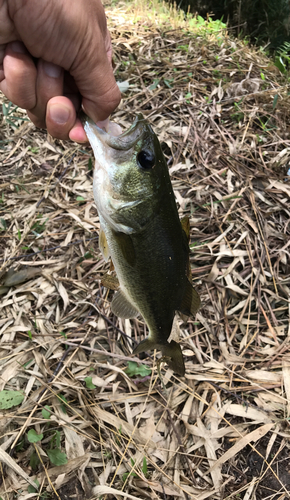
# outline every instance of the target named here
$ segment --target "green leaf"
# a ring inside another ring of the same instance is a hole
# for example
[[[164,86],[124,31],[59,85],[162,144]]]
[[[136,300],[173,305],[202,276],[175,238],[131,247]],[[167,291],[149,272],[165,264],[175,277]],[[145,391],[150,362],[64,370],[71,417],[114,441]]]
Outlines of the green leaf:
[[[5,219],[1,218],[0,219],[0,225],[1,225],[3,230],[6,230],[7,228],[7,224]]]
[[[48,218],[43,221],[42,216],[41,214],[37,216],[37,221],[32,225],[31,230],[34,235],[38,236],[45,230],[45,226],[48,220]]]
[[[165,85],[170,89],[171,89],[173,88],[171,84],[171,82],[174,80],[172,79],[163,79]]]
[[[29,339],[32,340],[32,333],[29,329],[28,333]]]
[[[146,478],[147,475],[147,461],[145,456],[144,455],[143,462],[142,471],[144,474]]]
[[[188,52],[189,46],[187,45],[181,45],[177,46],[177,49],[180,49],[184,51]]]
[[[88,163],[88,170],[91,171],[93,167],[92,164],[92,158],[89,158]]]
[[[273,111],[274,111],[277,105],[278,101],[278,95],[277,93],[274,97],[273,102]]]
[[[37,480],[38,479],[34,480],[35,485],[36,483],[36,488],[35,488],[31,485],[28,486],[28,493],[37,493],[39,485],[39,481]]]
[[[125,372],[129,377],[138,376],[145,377],[150,375],[152,370],[148,367],[145,365],[140,365],[136,362],[130,361],[128,361],[128,366],[125,371]]]
[[[65,404],[61,404],[61,408],[64,414],[65,413],[66,415],[67,411],[66,408],[66,403],[68,403],[66,398],[62,395],[59,395],[57,396],[58,398],[59,399],[65,403]]]
[[[67,464],[67,458],[66,453],[63,452],[59,449],[55,449],[53,450],[47,450],[47,454],[51,463],[52,464],[58,466]]]
[[[44,419],[50,419],[51,415],[50,406],[46,405],[41,411],[42,415]]]
[[[82,202],[86,201],[85,198],[84,198],[81,196],[77,196],[76,201],[78,201]]]
[[[149,87],[149,90],[155,90],[157,87],[160,81],[160,79],[154,79],[153,84],[152,83]]]
[[[206,24],[205,23],[204,17],[203,19],[202,17],[198,15],[198,17],[197,15],[198,24],[202,25]]]
[[[124,482],[125,482],[128,476],[129,477],[138,477],[136,473],[134,472],[130,472],[132,473],[126,472],[128,473],[124,473],[122,476],[123,483]]]
[[[31,359],[29,360],[25,363],[22,365],[23,369],[27,369],[29,366],[30,365],[33,363],[34,359]]]
[[[286,68],[284,63],[281,57],[276,56],[275,61],[274,63],[276,67],[280,70],[281,73],[286,73]]]
[[[38,466],[40,462],[39,458],[37,454],[38,453],[32,453],[31,457],[30,458],[29,464],[32,469],[35,470]]]
[[[17,234],[18,232],[18,238],[20,242],[21,239],[21,233],[19,229],[18,228]]]
[[[24,445],[25,447],[26,443],[23,437],[20,441],[18,441],[15,447],[16,452],[18,453],[19,451],[23,451],[24,449]]]
[[[86,377],[84,380],[86,384],[87,389],[91,389],[92,390],[96,388],[96,387],[92,382],[92,377]]]
[[[52,438],[50,442],[50,445],[51,449],[55,447],[56,448],[60,448],[60,433],[59,431],[55,431],[55,433]]]
[[[2,390],[4,391],[0,391],[0,409],[9,409],[15,406],[17,406],[21,404],[24,398],[24,396],[20,391],[16,391]]]
[[[27,436],[29,442],[31,443],[35,443],[41,441],[43,438],[43,434],[37,434],[35,430],[33,429],[32,429],[28,431]]]
[[[6,103],[2,103],[2,110],[4,117],[6,117],[8,113],[7,112],[7,108],[5,104]]]
[[[80,257],[78,262],[80,263],[84,261],[86,259],[92,258],[93,256],[93,254],[92,253],[88,251],[89,252],[87,252],[81,257]]]

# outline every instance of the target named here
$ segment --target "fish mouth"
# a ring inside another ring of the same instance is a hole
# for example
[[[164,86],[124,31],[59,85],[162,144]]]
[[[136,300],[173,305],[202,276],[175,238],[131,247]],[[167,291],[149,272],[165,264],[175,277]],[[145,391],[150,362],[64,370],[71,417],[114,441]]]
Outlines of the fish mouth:
[[[125,151],[130,149],[135,146],[146,129],[152,131],[151,127],[146,123],[144,118],[142,114],[138,114],[135,119],[133,123],[129,129],[117,136],[112,135],[99,127],[87,116],[85,115],[82,116],[82,121],[84,126],[84,130],[89,138],[93,131],[93,133],[103,144],[112,148],[116,150],[121,150]]]

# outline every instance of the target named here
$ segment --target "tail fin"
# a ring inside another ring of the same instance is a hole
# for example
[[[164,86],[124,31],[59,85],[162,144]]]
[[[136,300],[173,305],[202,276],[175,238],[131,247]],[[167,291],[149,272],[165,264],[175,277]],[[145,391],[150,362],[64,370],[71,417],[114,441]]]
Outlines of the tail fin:
[[[162,353],[165,360],[170,368],[176,373],[181,376],[184,376],[185,372],[185,368],[184,361],[180,345],[176,342],[173,339],[171,342],[161,346]]]
[[[181,376],[184,376],[185,370],[184,362],[182,353],[180,345],[176,342],[172,340],[170,343],[162,344],[157,344],[152,340],[151,341],[148,337],[138,344],[138,346],[133,350],[133,354],[137,354],[146,351],[160,348],[164,359],[170,368],[176,373]]]

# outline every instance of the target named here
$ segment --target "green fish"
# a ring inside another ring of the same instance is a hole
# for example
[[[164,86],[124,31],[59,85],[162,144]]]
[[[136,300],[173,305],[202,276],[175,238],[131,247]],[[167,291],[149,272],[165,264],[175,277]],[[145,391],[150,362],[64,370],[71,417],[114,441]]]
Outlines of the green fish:
[[[114,294],[111,306],[112,312],[122,318],[134,318],[140,313],[149,327],[149,336],[134,349],[134,354],[154,349],[160,349],[168,366],[181,376],[185,373],[184,361],[180,345],[173,340],[168,342],[176,310],[187,316],[195,314],[200,305],[200,299],[189,280],[189,251],[188,238],[180,220],[166,162],[156,135],[140,113],[129,129],[120,135],[114,136],[101,129],[88,118],[84,119],[84,127],[89,141],[93,149],[96,162],[94,173],[93,189],[101,226],[99,242],[103,255],[106,260],[111,256],[120,285],[119,290]]]

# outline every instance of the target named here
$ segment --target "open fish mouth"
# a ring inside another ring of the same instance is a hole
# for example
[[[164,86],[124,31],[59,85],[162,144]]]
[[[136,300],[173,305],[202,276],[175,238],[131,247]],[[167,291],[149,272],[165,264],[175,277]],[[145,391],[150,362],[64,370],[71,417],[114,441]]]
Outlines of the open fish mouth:
[[[117,150],[121,150],[125,151],[130,149],[135,146],[145,130],[152,127],[146,123],[142,114],[138,114],[133,123],[129,128],[129,129],[123,132],[120,126],[113,122],[110,122],[108,128],[108,132],[96,125],[90,118],[85,115],[83,115],[82,121],[84,125],[84,129],[89,139],[92,133],[105,145]]]

